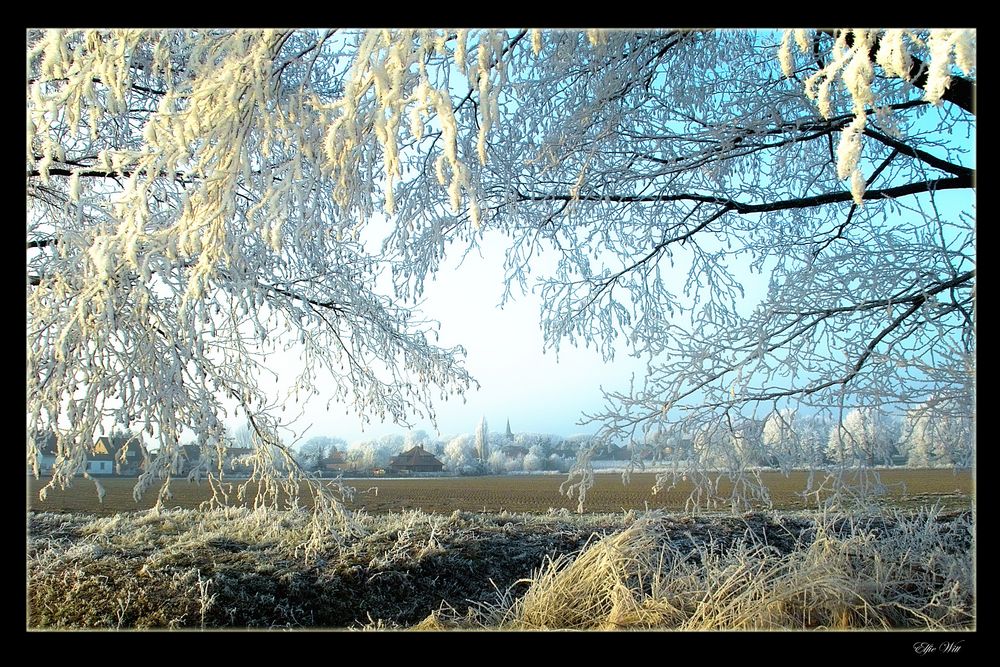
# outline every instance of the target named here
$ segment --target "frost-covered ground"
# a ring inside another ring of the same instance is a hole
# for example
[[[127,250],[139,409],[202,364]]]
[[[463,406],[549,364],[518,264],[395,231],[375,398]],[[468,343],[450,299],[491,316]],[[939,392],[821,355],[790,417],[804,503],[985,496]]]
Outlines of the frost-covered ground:
[[[974,624],[972,519],[970,512],[818,517],[806,514],[749,514],[742,517],[676,517],[661,513],[593,514],[429,514],[417,511],[376,516],[356,514],[351,525],[315,538],[307,512],[257,513],[242,508],[204,512],[181,510],[96,517],[78,514],[38,513],[29,516],[28,595],[30,627],[158,627],[423,628],[667,628],[970,627]]]

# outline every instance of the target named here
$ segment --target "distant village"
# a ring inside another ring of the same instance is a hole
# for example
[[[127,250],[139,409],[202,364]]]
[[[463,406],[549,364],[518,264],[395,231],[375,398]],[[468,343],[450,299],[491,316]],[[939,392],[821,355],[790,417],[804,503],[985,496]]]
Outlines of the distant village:
[[[298,462],[305,469],[324,477],[344,477],[496,474],[541,471],[566,472],[576,459],[581,448],[591,444],[591,435],[581,435],[565,438],[548,434],[512,433],[508,422],[506,433],[489,434],[482,423],[476,434],[465,434],[445,440],[434,440],[423,431],[382,437],[349,445],[338,438],[318,437],[306,442],[298,450]],[[96,438],[79,470],[93,476],[135,477],[142,472],[149,453],[141,437],[127,432],[118,432]],[[182,444],[171,470],[174,475],[185,476],[201,465],[207,470],[219,470],[219,463],[224,474],[234,477],[249,474],[252,449],[231,444],[227,447],[204,452],[197,444]],[[39,475],[49,475],[59,455],[55,434],[47,433],[35,440],[38,448],[37,467]],[[627,448],[610,446],[595,452],[594,458],[600,461],[626,462],[632,458]]]
[[[473,432],[436,439],[422,429],[349,443],[337,437],[316,436],[292,448],[299,467],[322,477],[485,475],[568,471],[584,451],[594,469],[622,469],[632,461],[646,468],[695,461],[707,468],[723,469],[730,466],[809,468],[852,459],[868,465],[969,466],[973,452],[971,430],[960,424],[933,424],[921,419],[893,420],[855,410],[847,416],[844,427],[827,420],[774,413],[765,420],[747,421],[748,426],[734,435],[719,430],[691,435],[677,429],[651,433],[633,448],[596,441],[593,435],[583,434],[566,437],[551,434],[513,433],[508,419],[505,430],[490,433],[484,418]],[[193,443],[181,444],[170,466],[171,475],[185,476],[198,471],[219,471],[233,478],[251,474],[254,454],[246,426],[229,433],[221,445],[203,448]],[[97,438],[79,463],[79,474],[134,477],[142,472],[150,453],[139,435],[118,431]],[[55,434],[46,433],[36,438],[37,455],[28,464],[29,473],[50,474],[59,455]]]

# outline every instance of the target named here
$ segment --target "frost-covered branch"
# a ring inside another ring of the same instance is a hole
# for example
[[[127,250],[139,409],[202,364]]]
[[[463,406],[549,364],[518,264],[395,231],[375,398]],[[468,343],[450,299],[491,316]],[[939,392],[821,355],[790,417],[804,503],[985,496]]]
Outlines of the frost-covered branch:
[[[433,398],[462,392],[474,382],[461,365],[462,349],[435,346],[436,330],[412,306],[449,253],[469,253],[489,238],[507,238],[507,295],[535,287],[542,297],[545,345],[593,344],[610,359],[620,349],[648,360],[647,375],[628,390],[608,390],[597,441],[634,443],[675,426],[702,481],[707,460],[740,471],[736,484],[755,497],[750,462],[760,457],[756,411],[800,408],[840,420],[853,407],[906,411],[917,405],[969,405],[975,378],[974,88],[975,30],[708,31],[416,30],[29,30],[27,147],[28,454],[35,457],[34,433],[53,428],[61,451],[55,478],[64,483],[83,466],[93,436],[112,424],[139,424],[159,446],[150,469],[169,477],[185,433],[193,432],[203,453],[221,446],[229,403],[257,419],[260,461],[286,460],[271,413],[278,400],[262,388],[268,354],[297,349],[304,364],[289,398],[309,397],[329,377],[336,388],[331,397],[374,419],[433,415]],[[553,271],[535,275],[541,255],[554,260]]]

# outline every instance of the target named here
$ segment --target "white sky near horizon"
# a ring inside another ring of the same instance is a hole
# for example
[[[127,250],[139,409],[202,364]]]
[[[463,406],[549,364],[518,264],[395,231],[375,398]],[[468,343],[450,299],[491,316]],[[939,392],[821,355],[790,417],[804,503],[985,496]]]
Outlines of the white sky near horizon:
[[[617,341],[614,360],[606,362],[595,347],[574,346],[564,339],[557,354],[553,349],[543,353],[540,295],[513,290],[514,298],[499,308],[504,290],[505,238],[488,236],[460,262],[460,252],[452,252],[433,279],[428,279],[419,311],[426,318],[440,323],[438,344],[443,347],[462,346],[466,349],[465,366],[480,386],[447,401],[434,400],[437,428],[427,419],[412,421],[412,429],[443,437],[473,432],[484,416],[491,431],[504,431],[508,418],[513,432],[547,433],[562,436],[597,432],[597,424],[579,424],[584,414],[600,411],[604,405],[602,390],[627,390],[633,373],[638,386],[646,372],[646,360],[631,356],[623,338]],[[289,403],[282,417],[292,431],[284,433],[287,441],[300,443],[316,436],[338,437],[350,442],[410,431],[410,427],[373,420],[367,425],[345,404],[326,404],[333,391],[324,392],[322,380],[318,381],[319,394],[303,404]],[[748,311],[765,295],[769,277],[734,266],[734,274],[740,277],[746,291],[744,306]],[[292,381],[291,367],[301,365],[294,350],[269,363],[271,370],[283,369],[281,386]],[[555,267],[554,255],[534,256],[528,287]],[[669,289],[680,295],[688,275],[684,261],[677,260],[674,277],[667,279]],[[226,421],[233,429],[244,423],[238,415]],[[610,266],[620,266],[620,261],[609,257]]]
[[[595,426],[578,426],[582,413],[599,409],[603,403],[600,387],[626,389],[632,372],[641,378],[646,363],[628,356],[623,344],[618,346],[614,361],[606,362],[592,345],[589,350],[564,343],[557,354],[551,350],[543,354],[543,335],[540,326],[540,296],[515,292],[515,298],[499,308],[503,292],[504,245],[487,240],[478,254],[473,250],[460,265],[454,256],[426,286],[420,313],[440,323],[438,344],[444,347],[460,345],[466,349],[465,366],[481,387],[471,389],[463,396],[434,402],[438,429],[428,420],[415,420],[412,426],[434,436],[473,433],[481,418],[485,417],[491,431],[504,430],[508,419],[514,432],[550,433],[563,436],[597,431]],[[326,411],[327,396],[322,393],[306,404],[302,415],[290,424],[303,441],[315,436],[337,436],[351,442],[410,430],[392,422],[364,424],[355,414],[345,415],[346,406],[334,404]],[[302,408],[289,409],[285,417],[295,417]]]

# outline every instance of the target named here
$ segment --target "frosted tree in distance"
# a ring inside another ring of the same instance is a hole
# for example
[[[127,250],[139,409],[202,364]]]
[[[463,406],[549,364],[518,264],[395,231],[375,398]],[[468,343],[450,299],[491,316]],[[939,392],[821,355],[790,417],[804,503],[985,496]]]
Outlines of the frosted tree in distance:
[[[972,465],[974,453],[973,449],[975,426],[971,406],[965,406],[961,411],[948,411],[935,408],[933,399],[927,403],[916,407],[907,412],[900,436],[900,449],[907,454],[907,463],[912,466],[935,466],[939,465],[965,467]]]
[[[899,430],[896,424],[874,408],[860,408],[849,411],[842,423],[834,425],[830,432],[827,453],[829,458],[838,463],[863,463],[870,466],[889,464],[899,435]]]
[[[427,450],[429,450],[431,443],[431,439],[428,433],[423,430],[411,430],[406,434],[405,439],[404,449],[408,450],[414,447],[419,446]]]
[[[447,470],[458,473],[469,473],[475,470],[477,462],[477,452],[473,438],[467,433],[453,437],[445,446],[442,460]]]
[[[489,459],[489,435],[487,423],[485,415],[477,426],[475,434],[475,448],[477,460],[484,465]]]
[[[315,436],[307,441],[298,448],[296,459],[304,469],[312,471],[320,469],[323,460],[340,449],[346,449],[347,444],[343,439],[326,436]]]

